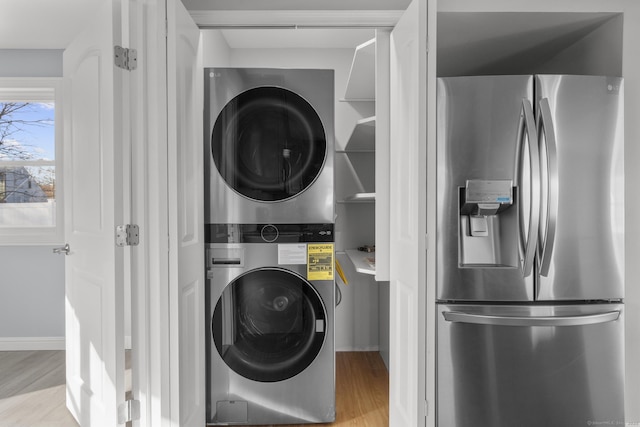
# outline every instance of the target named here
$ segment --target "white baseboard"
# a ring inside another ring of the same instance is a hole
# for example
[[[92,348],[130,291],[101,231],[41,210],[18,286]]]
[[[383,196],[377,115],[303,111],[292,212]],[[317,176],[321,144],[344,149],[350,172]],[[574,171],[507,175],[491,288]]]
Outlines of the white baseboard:
[[[45,350],[65,350],[65,341],[64,337],[0,337],[0,351],[22,351]]]

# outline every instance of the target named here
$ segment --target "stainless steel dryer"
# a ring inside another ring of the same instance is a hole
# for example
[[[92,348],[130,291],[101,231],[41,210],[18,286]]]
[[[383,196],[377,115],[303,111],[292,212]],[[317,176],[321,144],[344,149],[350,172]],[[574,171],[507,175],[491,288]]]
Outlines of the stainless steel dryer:
[[[207,368],[207,425],[233,425],[322,423],[335,421],[334,291],[333,266],[333,224],[253,225],[214,225],[208,228],[206,256],[207,272],[206,292]]]
[[[334,223],[333,168],[334,136],[334,70],[286,69],[205,68],[205,154],[206,222],[211,224],[256,223]]]

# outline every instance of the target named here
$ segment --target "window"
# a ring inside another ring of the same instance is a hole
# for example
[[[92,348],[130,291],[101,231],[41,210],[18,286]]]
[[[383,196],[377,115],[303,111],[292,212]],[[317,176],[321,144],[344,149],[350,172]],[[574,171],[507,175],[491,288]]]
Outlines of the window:
[[[63,239],[62,170],[62,125],[61,78],[43,79],[8,79],[0,78],[0,244],[45,244],[62,243]]]

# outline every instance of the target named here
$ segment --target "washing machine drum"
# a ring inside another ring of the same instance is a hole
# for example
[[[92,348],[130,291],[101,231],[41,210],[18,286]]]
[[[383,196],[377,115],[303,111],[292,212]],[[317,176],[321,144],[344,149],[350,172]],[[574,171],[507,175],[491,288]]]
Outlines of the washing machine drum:
[[[238,374],[249,379],[262,382],[273,382],[285,380],[299,374],[312,363],[322,348],[325,339],[326,319],[324,304],[312,285],[300,276],[292,272],[276,268],[266,268],[249,271],[237,278],[225,288],[215,307],[212,322],[212,334],[216,349],[227,365]]]
[[[312,106],[302,97],[287,89],[275,87],[258,87],[244,92],[232,99],[223,109],[217,118],[212,134],[212,154],[217,170],[228,185],[236,192],[251,199],[261,201],[280,201],[293,197],[302,192],[312,184],[321,172],[325,160],[327,148],[325,131],[320,118]]]

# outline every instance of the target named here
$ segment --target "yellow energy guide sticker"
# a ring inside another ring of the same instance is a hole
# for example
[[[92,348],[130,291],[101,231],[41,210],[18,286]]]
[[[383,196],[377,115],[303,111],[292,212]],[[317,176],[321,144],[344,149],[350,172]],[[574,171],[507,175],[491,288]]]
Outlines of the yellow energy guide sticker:
[[[308,244],[307,253],[307,280],[334,280],[334,243],[324,243],[322,244]]]

